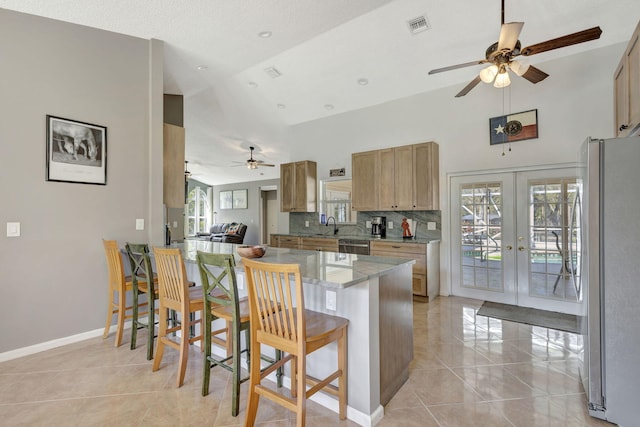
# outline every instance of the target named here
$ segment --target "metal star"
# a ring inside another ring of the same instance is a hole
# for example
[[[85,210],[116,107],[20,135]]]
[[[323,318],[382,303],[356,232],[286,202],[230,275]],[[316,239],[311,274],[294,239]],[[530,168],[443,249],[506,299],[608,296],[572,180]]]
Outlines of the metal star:
[[[496,132],[496,134],[504,133],[504,127],[501,125],[497,125],[499,126],[494,129]]]

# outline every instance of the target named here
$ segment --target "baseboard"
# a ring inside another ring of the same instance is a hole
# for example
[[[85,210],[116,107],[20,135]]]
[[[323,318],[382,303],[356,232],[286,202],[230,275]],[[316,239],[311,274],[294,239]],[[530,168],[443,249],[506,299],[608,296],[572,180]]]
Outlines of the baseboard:
[[[98,337],[103,335],[104,329],[101,328],[70,336],[41,343],[30,346],[8,351],[0,354],[0,362],[3,362],[30,355],[49,350],[66,345],[83,341],[92,338]],[[131,325],[130,321],[125,322],[124,329],[130,329]],[[117,325],[112,325],[110,329],[110,333],[114,333],[116,331]]]

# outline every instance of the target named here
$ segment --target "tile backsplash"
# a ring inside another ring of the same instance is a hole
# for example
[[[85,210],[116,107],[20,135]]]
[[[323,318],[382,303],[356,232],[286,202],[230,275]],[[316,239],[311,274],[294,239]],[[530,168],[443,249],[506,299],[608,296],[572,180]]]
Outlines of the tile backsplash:
[[[358,212],[357,217],[357,224],[336,224],[339,230],[338,237],[343,236],[369,236],[371,233],[371,229],[366,227],[367,221],[371,221],[371,217],[382,216],[386,216],[387,226],[386,232],[387,238],[401,238],[403,231],[401,225],[403,217],[417,222],[417,226],[413,233],[419,239],[427,238],[430,239],[441,239],[441,211],[379,211],[377,212]],[[327,233],[329,229],[319,222],[319,213],[290,213],[289,218],[289,231],[292,233],[307,233],[311,234],[320,233]],[[434,222],[436,225],[436,230],[427,230],[427,222]],[[393,229],[388,228],[391,221],[393,224]],[[309,228],[304,225],[307,220],[309,224]],[[333,229],[333,221],[328,228]]]

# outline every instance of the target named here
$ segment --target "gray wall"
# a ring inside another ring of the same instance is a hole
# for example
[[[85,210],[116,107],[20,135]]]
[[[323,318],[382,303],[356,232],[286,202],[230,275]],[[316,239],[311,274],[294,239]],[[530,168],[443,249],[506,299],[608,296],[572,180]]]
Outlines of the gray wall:
[[[107,304],[107,270],[101,239],[127,240],[158,243],[162,237],[162,50],[159,43],[0,9],[0,56],[3,60],[0,75],[0,145],[4,153],[0,156],[0,341],[0,353],[101,328],[104,324]],[[107,186],[45,181],[45,118],[46,114],[107,126]],[[5,237],[5,223],[21,222],[22,237]],[[145,218],[146,231],[135,231],[135,218]]]
[[[278,189],[278,203],[280,203],[279,180],[268,180],[248,182],[233,184],[214,186],[213,197],[213,201],[214,211],[218,213],[215,216],[215,223],[240,222],[248,226],[244,241],[245,244],[257,244],[261,243],[259,226],[260,222],[261,201],[260,187],[277,185]],[[235,190],[240,190],[247,189],[247,209],[220,209],[219,200],[219,195],[220,191]],[[279,224],[288,223],[288,214],[284,214],[280,213],[278,218],[279,230],[283,229]],[[288,224],[286,228],[288,231]]]

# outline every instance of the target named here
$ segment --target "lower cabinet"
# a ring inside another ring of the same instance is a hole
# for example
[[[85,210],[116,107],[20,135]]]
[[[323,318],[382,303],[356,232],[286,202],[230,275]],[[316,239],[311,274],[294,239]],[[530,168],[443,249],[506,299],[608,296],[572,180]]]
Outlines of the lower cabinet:
[[[318,238],[308,237],[302,237],[300,244],[300,249],[307,250],[321,251],[334,252],[338,252],[338,239],[327,238],[323,238],[319,237]]]
[[[413,265],[413,293],[418,299],[423,298],[435,298],[439,293],[439,241],[431,242],[427,244],[421,243],[404,243],[373,240],[371,243],[370,254],[373,256],[379,256],[405,258],[413,259],[417,262]]]
[[[274,247],[294,249],[300,249],[300,238],[291,236],[281,235],[271,235],[271,239],[270,246]]]

